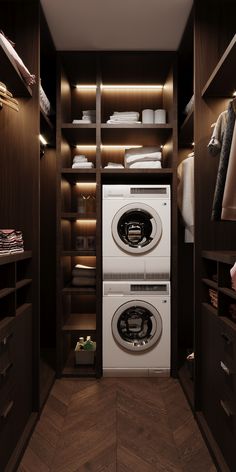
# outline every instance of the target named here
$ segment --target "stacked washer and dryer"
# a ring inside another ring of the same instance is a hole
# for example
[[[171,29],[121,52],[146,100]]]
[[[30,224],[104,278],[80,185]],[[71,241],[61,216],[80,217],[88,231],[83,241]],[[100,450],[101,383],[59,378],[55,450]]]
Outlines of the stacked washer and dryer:
[[[171,306],[170,289],[171,245],[171,202],[169,185],[103,185],[103,372],[104,376],[145,376],[168,375],[170,370]]]

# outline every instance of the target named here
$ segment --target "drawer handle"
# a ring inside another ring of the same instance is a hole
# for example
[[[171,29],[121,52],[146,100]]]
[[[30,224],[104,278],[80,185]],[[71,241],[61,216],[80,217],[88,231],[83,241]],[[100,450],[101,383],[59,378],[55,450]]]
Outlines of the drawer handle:
[[[220,403],[224,411],[229,418],[233,416],[234,416],[234,414],[226,402],[222,400],[220,400]]]
[[[222,339],[223,338],[227,345],[229,345],[233,342],[232,341],[228,336],[226,333],[222,332],[221,335]]]
[[[1,378],[2,377],[6,377],[7,374],[9,369],[14,365],[10,362],[9,363],[0,373]]]
[[[6,346],[8,344],[9,340],[12,336],[13,335],[11,332],[10,334],[1,339],[0,343],[2,346]]]
[[[220,361],[220,365],[223,371],[229,376],[231,375],[231,371],[230,370],[228,366],[227,368],[227,365],[222,361]]]
[[[14,401],[12,399],[12,402],[11,400],[5,409],[1,414],[1,418],[3,418],[5,420],[7,418],[11,411],[14,405]]]

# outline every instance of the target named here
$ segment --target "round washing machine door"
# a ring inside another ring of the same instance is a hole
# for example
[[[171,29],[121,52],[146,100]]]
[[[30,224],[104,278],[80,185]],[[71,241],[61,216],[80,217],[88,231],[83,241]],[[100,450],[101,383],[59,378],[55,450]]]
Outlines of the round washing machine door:
[[[129,351],[144,351],[149,349],[155,345],[161,337],[162,329],[162,320],[160,314],[154,306],[144,301],[136,300],[127,302],[119,307],[112,318],[112,330],[113,336],[117,344]]]
[[[155,247],[160,240],[162,233],[162,222],[157,212],[147,204],[141,203],[131,203],[121,208],[115,215],[112,221],[112,235],[117,245],[126,252],[133,254],[142,254],[149,251]]]

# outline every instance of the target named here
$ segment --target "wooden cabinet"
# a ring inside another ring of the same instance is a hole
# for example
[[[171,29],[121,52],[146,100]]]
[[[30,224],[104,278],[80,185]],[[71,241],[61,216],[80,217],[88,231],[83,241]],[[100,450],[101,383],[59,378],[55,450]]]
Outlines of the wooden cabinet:
[[[40,131],[49,137],[52,131],[52,123],[40,112],[39,95],[39,78],[45,79],[45,70],[42,59],[40,68],[40,41],[45,56],[45,49],[42,45],[46,34],[46,27],[41,24],[40,38],[40,14],[39,1],[4,1],[0,4],[4,12],[1,22],[1,28],[7,37],[14,41],[16,50],[30,72],[36,76],[36,83],[31,86],[27,85],[6,49],[0,46],[0,79],[17,100],[19,107],[18,112],[3,105],[0,109],[1,149],[0,200],[0,229],[12,228],[22,231],[25,251],[19,254],[0,255],[0,431],[1,441],[0,470],[14,470],[25,447],[43,402],[49,390],[44,376],[43,381],[48,388],[41,401],[40,397],[40,348],[47,343],[41,339],[52,332],[53,318],[55,321],[55,292],[52,281],[55,287],[55,255],[55,216],[55,207],[56,185],[52,183],[55,178],[55,148],[50,147],[47,158],[40,162],[40,144],[39,139]],[[52,78],[50,66],[48,66],[49,82],[55,93],[56,88]],[[46,283],[49,296],[44,293]],[[54,224],[54,239],[52,244],[53,230]],[[56,74],[55,66],[50,62]],[[40,288],[40,275],[42,283]]]
[[[214,438],[219,447],[230,470],[234,470],[236,466],[234,448],[236,437],[236,365],[236,320],[235,316],[236,298],[236,292],[232,288],[230,269],[236,260],[236,253],[231,251],[203,251],[202,255],[203,259],[202,264],[203,269],[202,286],[202,304],[200,328],[199,364],[199,403],[201,407],[201,411]]]
[[[57,138],[59,159],[57,169],[58,181],[57,238],[58,242],[57,265],[58,274],[57,287],[58,313],[58,375],[93,375],[100,376],[102,372],[101,344],[102,340],[101,325],[102,283],[102,207],[102,184],[107,183],[170,183],[172,187],[172,227],[174,236],[176,225],[176,125],[176,104],[175,53],[142,53],[130,52],[94,53],[64,52],[59,54],[59,61],[61,73],[58,88]],[[124,156],[125,148],[134,146],[159,146],[162,151],[162,169],[149,169],[107,168],[108,163],[124,165]],[[138,111],[142,121],[142,110],[147,108],[156,109],[163,108],[167,111],[167,124],[120,123],[114,124],[108,122],[114,111]],[[76,365],[74,349],[79,336],[91,335],[96,342],[96,353],[94,365],[85,366]],[[72,271],[76,264],[80,264],[96,267],[96,283],[91,286],[72,286]],[[72,168],[74,158],[77,154],[86,156],[92,168]],[[172,252],[173,296],[175,296],[176,252],[174,248]],[[92,123],[81,122],[85,110],[94,110]],[[173,333],[173,371],[175,371],[175,337]],[[175,304],[173,304],[173,331],[176,327]]]

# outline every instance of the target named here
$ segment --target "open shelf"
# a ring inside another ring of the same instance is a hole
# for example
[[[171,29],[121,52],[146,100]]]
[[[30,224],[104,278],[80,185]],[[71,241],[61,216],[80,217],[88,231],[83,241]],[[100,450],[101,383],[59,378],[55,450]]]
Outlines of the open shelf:
[[[78,219],[87,220],[94,219],[96,218],[96,214],[94,213],[89,213],[83,214],[75,212],[65,212],[61,213],[61,219],[76,220],[80,220]]]
[[[217,289],[218,285],[217,282],[216,282],[212,280],[207,278],[203,278],[202,281],[202,282],[208,286],[213,287],[211,288]]]
[[[0,265],[11,263],[23,260],[32,258],[32,251],[25,251],[23,252],[18,254],[14,254],[4,255],[0,256]]]
[[[5,289],[1,289],[0,292],[0,299],[5,297],[14,292],[16,290],[13,288],[3,288]]]
[[[81,287],[67,286],[62,289],[62,291],[65,295],[66,294],[72,293],[77,294],[75,293],[87,295],[88,294],[95,294],[96,292],[96,288],[90,287]]]
[[[31,284],[32,283],[32,279],[25,279],[21,280],[17,282],[16,283],[16,289],[19,289],[23,287]]]
[[[207,82],[202,90],[202,97],[232,97],[235,90],[235,79],[233,71],[234,71],[234,65],[236,62],[236,33],[222,56],[217,65],[213,71]]]
[[[64,325],[63,326],[63,331],[71,332],[74,331],[95,331],[96,329],[96,314],[94,313],[89,313],[83,314],[77,313],[79,314],[71,314]]]
[[[161,129],[159,130],[166,129],[171,129],[174,127],[170,124],[145,124],[141,123],[127,124],[112,124],[102,123],[101,126],[101,128],[106,129],[115,129],[113,128],[127,129],[131,128],[138,129]]]

